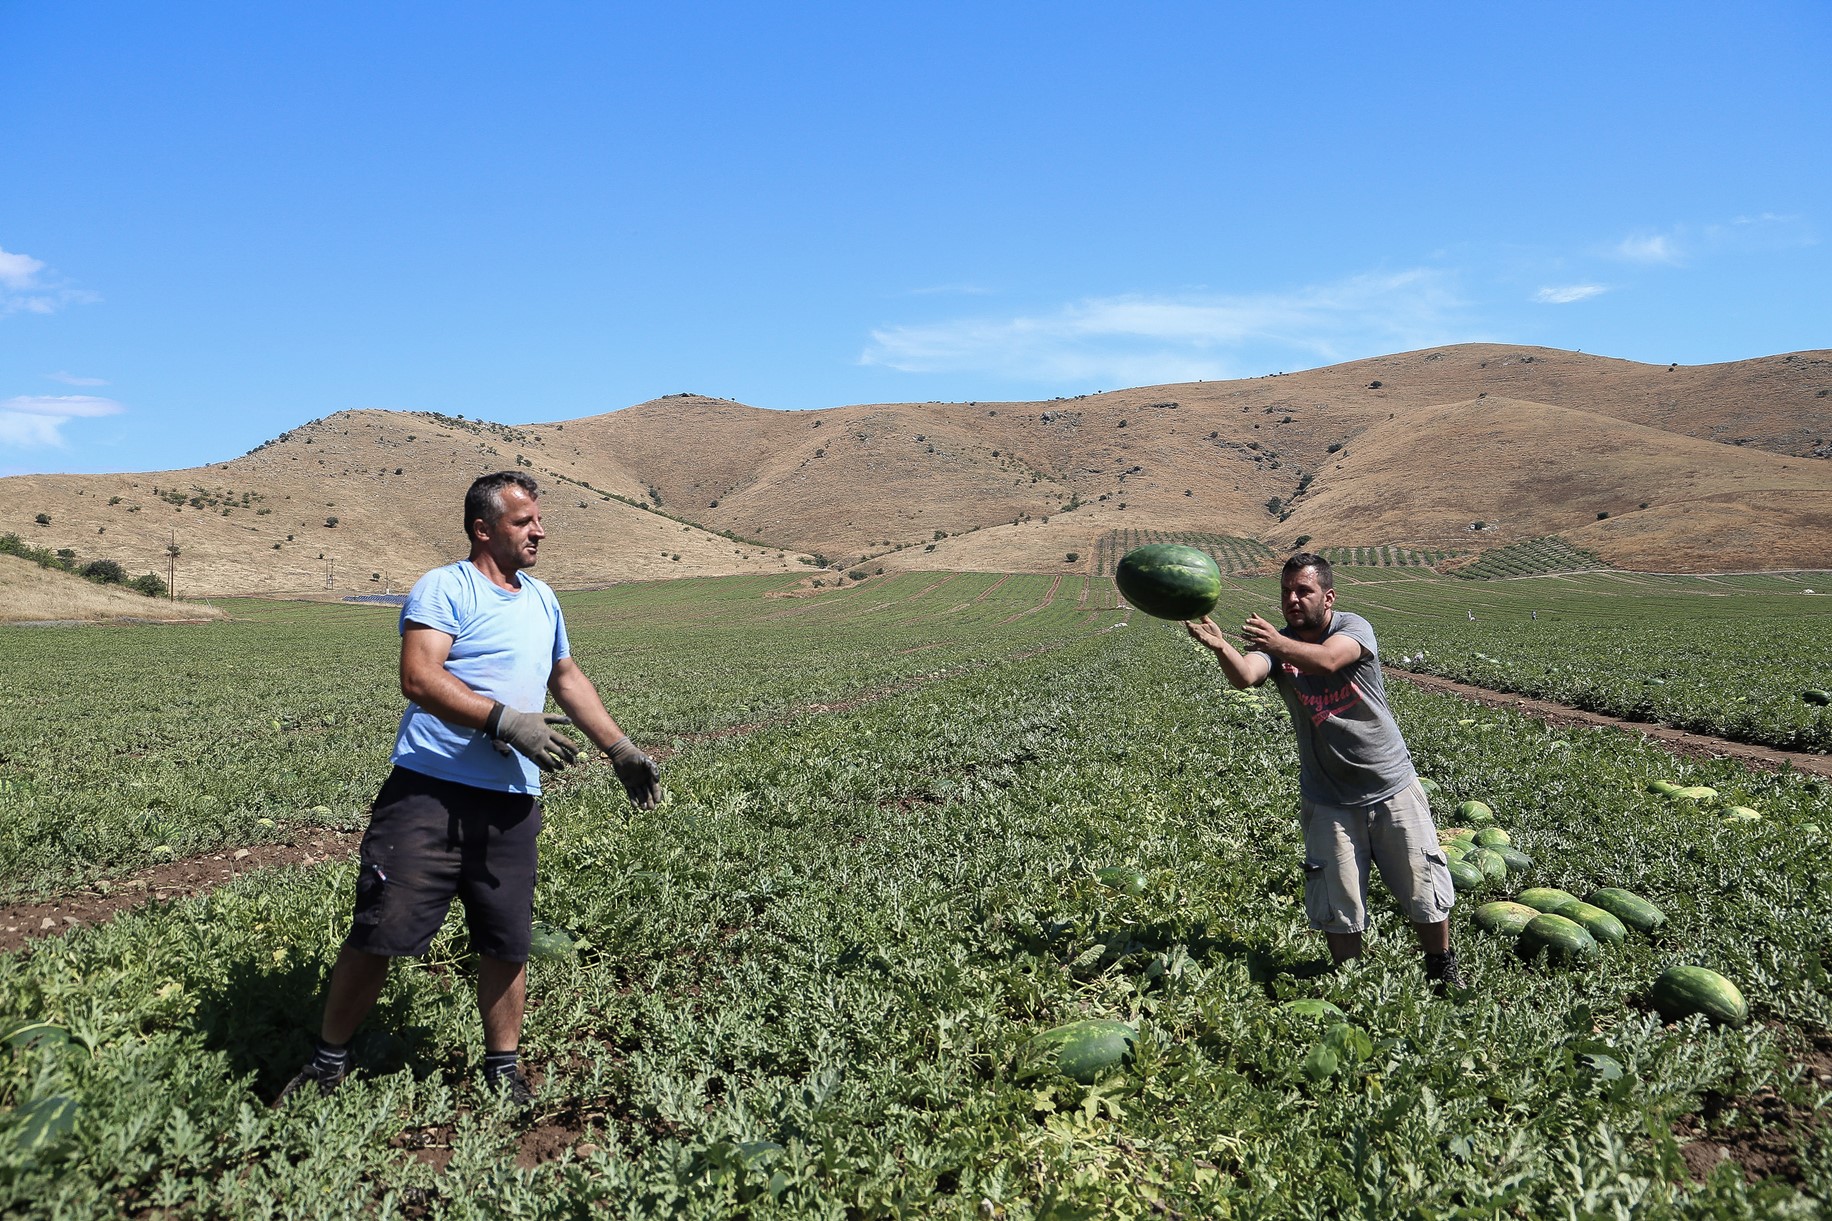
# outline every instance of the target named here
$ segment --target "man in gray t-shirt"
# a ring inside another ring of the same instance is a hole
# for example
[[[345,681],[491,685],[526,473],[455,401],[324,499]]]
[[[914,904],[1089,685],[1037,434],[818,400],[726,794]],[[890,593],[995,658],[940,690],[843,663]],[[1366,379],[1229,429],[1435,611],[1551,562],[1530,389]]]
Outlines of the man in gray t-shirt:
[[[1441,987],[1463,985],[1449,940],[1448,914],[1454,898],[1448,863],[1402,737],[1388,705],[1372,626],[1359,615],[1334,609],[1333,575],[1327,559],[1303,552],[1286,561],[1281,578],[1281,608],[1287,627],[1279,629],[1256,613],[1240,631],[1247,650],[1237,650],[1210,618],[1187,625],[1190,635],[1213,651],[1232,685],[1241,689],[1272,680],[1285,700],[1293,721],[1300,763],[1300,818],[1305,838],[1305,902],[1311,925],[1324,932],[1334,961],[1341,962],[1361,954],[1371,865],[1375,867],[1415,926],[1425,955],[1427,976]]]

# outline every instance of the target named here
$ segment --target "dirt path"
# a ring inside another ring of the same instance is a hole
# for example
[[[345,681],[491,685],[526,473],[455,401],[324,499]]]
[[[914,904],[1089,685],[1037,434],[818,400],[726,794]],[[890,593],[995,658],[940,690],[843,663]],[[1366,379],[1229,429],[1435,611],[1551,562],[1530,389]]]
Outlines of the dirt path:
[[[1427,690],[1454,695],[1487,706],[1513,709],[1555,725],[1607,726],[1641,734],[1674,753],[1691,757],[1728,758],[1756,767],[1773,770],[1790,765],[1794,770],[1832,778],[1832,756],[1790,751],[1689,732],[1663,725],[1623,719],[1505,692],[1473,686],[1440,677],[1402,670],[1383,663],[1383,671]]]

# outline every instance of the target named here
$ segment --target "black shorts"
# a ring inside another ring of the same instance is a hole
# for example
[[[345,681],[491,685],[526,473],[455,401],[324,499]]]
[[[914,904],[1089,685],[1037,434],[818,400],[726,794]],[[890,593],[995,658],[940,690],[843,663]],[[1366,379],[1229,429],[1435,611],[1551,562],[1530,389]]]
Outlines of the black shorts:
[[[508,962],[525,962],[529,955],[538,835],[543,821],[540,799],[533,795],[487,790],[395,767],[372,805],[370,822],[362,842],[353,921],[346,945],[373,954],[391,957],[424,955],[445,919],[454,896],[462,901],[473,948],[483,955]]]

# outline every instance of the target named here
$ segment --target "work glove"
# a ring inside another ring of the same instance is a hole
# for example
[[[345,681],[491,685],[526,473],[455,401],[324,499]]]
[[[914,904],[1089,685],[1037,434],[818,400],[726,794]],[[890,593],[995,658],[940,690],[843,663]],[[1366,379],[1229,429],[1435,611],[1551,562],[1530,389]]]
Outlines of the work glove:
[[[579,754],[579,744],[557,730],[556,726],[572,724],[570,719],[564,716],[518,711],[496,703],[485,729],[496,742],[500,751],[506,744],[531,760],[543,771],[552,772],[571,764]]]
[[[660,803],[663,795],[658,764],[634,745],[627,735],[614,743],[607,753],[614,770],[633,804],[640,809],[653,809]]]

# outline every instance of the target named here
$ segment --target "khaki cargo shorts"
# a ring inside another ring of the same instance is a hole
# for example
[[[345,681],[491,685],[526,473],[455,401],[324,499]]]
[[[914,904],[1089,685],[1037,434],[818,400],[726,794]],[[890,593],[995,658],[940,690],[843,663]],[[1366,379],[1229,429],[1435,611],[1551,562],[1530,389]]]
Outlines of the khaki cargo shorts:
[[[1305,841],[1305,906],[1312,928],[1335,933],[1356,933],[1366,930],[1370,862],[1377,866],[1384,882],[1411,921],[1427,925],[1447,919],[1454,902],[1454,886],[1423,789],[1416,781],[1384,801],[1365,807],[1339,807],[1303,801],[1299,818]]]

